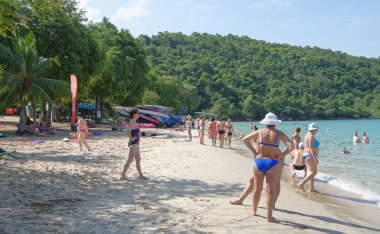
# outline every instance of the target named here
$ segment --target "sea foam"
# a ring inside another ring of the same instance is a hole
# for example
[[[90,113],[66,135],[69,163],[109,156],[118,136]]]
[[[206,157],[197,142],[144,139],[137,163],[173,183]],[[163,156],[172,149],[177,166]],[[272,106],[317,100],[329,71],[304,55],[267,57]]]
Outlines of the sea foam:
[[[367,189],[360,185],[356,185],[347,181],[336,177],[326,173],[321,173],[319,172],[316,176],[316,180],[319,181],[323,182],[343,190],[351,192],[359,195],[365,200],[375,203],[380,209],[380,195],[379,195],[374,192]]]

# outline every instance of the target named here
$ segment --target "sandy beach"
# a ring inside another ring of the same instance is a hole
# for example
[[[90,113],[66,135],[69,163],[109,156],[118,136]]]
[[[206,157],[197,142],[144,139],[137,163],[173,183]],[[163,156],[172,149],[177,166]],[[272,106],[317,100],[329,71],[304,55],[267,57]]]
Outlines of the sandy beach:
[[[0,147],[9,151],[16,150],[17,160],[0,160],[1,191],[0,218],[0,233],[254,233],[380,233],[380,224],[378,220],[380,209],[374,205],[351,194],[317,183],[320,194],[313,194],[310,198],[289,182],[289,173],[286,167],[283,173],[282,190],[273,216],[281,222],[277,224],[265,222],[265,190],[259,205],[259,216],[254,217],[250,215],[252,200],[250,195],[242,206],[231,206],[229,201],[238,198],[252,172],[252,160],[242,155],[238,151],[211,146],[211,141],[206,138],[206,145],[199,145],[198,138],[194,138],[192,142],[186,142],[185,132],[176,132],[165,129],[144,129],[147,135],[141,139],[142,170],[149,180],[139,180],[134,162],[127,174],[132,179],[128,181],[119,181],[122,168],[128,156],[127,135],[124,131],[111,131],[105,128],[97,129],[102,132],[102,136],[88,141],[93,151],[80,152],[76,141],[62,142],[63,137],[68,137],[69,125],[58,125],[59,130],[56,135],[45,137],[20,137],[0,138]],[[16,129],[0,119],[0,131],[8,135]],[[37,139],[45,141],[41,144],[32,144]],[[171,139],[163,139],[161,135],[172,135]],[[197,136],[195,129],[192,135]],[[152,138],[152,133],[158,136]]]

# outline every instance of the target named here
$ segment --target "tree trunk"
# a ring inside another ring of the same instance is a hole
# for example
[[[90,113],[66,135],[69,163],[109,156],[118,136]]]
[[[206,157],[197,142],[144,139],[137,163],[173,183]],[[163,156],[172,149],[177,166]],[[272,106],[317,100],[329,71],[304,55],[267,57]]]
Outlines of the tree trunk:
[[[19,94],[20,102],[20,111],[19,116],[20,116],[18,128],[16,132],[17,135],[21,135],[25,133],[26,131],[25,120],[26,122],[25,115],[25,107],[23,93]]]
[[[36,108],[34,100],[31,100],[32,109],[32,113],[33,121],[35,124],[37,120],[36,112]]]
[[[97,94],[96,99],[95,117],[95,121],[98,125],[99,124],[101,123],[102,115],[102,96],[99,94]],[[97,114],[99,113],[100,115]]]
[[[46,101],[42,101],[41,108],[41,118],[40,116],[41,121],[45,122],[46,124],[47,120],[47,114],[46,105]]]
[[[52,109],[52,121],[54,122],[58,122],[60,118],[58,118],[58,106],[54,105]]]
[[[48,127],[52,127],[52,104],[48,104],[47,112],[46,125]]]

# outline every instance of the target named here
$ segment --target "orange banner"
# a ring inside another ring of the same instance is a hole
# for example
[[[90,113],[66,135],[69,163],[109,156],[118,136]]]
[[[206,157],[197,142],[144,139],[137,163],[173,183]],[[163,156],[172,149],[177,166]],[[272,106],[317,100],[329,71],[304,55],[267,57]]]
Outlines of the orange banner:
[[[70,76],[71,80],[71,89],[72,107],[72,114],[71,119],[74,124],[76,120],[76,107],[77,89],[77,79],[75,75],[72,75]]]

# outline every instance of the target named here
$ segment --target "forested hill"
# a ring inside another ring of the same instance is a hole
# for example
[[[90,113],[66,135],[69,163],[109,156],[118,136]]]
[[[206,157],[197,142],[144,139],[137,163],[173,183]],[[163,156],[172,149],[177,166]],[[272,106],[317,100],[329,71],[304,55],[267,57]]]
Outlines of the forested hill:
[[[351,56],[345,53],[312,47],[300,47],[283,44],[275,44],[244,37],[229,35],[225,36],[194,33],[188,36],[181,33],[164,33],[150,37],[142,35],[138,38],[145,47],[152,76],[171,77],[177,79],[184,85],[195,85],[193,110],[206,110],[226,116],[237,118],[248,117],[259,119],[263,117],[265,113],[271,111],[282,117],[289,117],[294,119],[317,118],[325,119],[336,118],[357,118],[380,117],[380,59]]]

